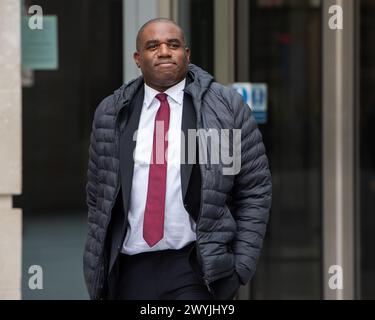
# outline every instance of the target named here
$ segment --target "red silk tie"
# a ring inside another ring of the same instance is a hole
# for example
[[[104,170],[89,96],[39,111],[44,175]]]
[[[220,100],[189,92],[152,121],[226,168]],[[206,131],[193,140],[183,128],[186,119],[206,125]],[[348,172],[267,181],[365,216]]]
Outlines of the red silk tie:
[[[166,152],[168,145],[168,141],[164,141],[169,128],[170,108],[167,100],[167,96],[164,92],[156,95],[156,98],[161,102],[155,118],[155,123],[153,139],[152,159],[149,168],[149,175],[147,197],[144,215],[143,230],[143,237],[149,246],[152,247],[163,238],[164,230],[164,218],[166,191],[167,165],[167,156]]]

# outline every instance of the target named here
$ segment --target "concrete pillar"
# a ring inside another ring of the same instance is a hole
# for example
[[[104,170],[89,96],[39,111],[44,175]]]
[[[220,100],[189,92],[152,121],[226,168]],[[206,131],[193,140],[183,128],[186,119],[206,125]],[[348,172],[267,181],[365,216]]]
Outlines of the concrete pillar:
[[[214,75],[216,80],[220,83],[227,85],[234,82],[235,73],[234,48],[235,48],[234,35],[235,30],[234,19],[235,2],[232,0],[216,0],[214,3],[214,19],[215,23],[214,28],[214,38],[215,36],[214,44],[215,54]]]
[[[0,0],[0,299],[21,299],[21,269],[22,218],[20,209],[13,209],[12,196],[21,193],[21,96],[21,42],[20,27],[21,11],[20,7],[21,1],[7,0]]]
[[[355,163],[355,108],[357,107],[355,90],[356,90],[355,76],[356,64],[356,15],[358,10],[356,1],[348,0],[325,0],[323,4],[323,155],[323,239],[324,253],[323,257],[324,291],[324,298],[330,300],[355,299],[355,238]],[[330,27],[328,23],[333,16],[330,12],[332,8],[337,17],[343,12],[343,30]]]
[[[177,18],[177,0],[123,0],[123,21],[124,48],[123,53],[124,57],[123,62],[123,66],[124,82],[127,82],[137,77],[141,74],[139,69],[136,66],[133,59],[133,54],[136,49],[135,43],[138,30],[144,23],[151,19],[159,17],[168,18]]]
[[[164,7],[158,0],[123,0],[123,22],[124,48],[123,52],[124,56],[123,71],[124,77],[124,81],[127,82],[137,77],[141,74],[133,59],[133,54],[136,49],[136,38],[138,30],[146,21],[160,16],[159,13],[159,9],[163,7],[165,10],[165,4],[163,0]]]

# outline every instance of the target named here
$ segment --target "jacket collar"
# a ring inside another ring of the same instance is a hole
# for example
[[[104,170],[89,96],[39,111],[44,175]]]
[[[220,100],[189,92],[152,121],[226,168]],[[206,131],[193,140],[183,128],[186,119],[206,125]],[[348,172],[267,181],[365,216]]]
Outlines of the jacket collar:
[[[188,94],[192,97],[198,120],[199,120],[201,100],[208,89],[210,85],[215,79],[208,73],[199,67],[193,64],[189,64],[189,67],[187,76],[189,80],[184,90]],[[128,105],[133,98],[135,94],[144,83],[143,76],[141,76],[125,84],[118,89],[114,92],[116,113],[117,113],[124,107]]]

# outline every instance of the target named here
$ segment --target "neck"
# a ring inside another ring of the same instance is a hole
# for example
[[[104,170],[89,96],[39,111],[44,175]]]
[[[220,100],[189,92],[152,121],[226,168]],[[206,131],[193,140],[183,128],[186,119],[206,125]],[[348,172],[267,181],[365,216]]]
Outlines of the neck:
[[[145,79],[144,80],[145,83],[150,87],[159,92],[164,92],[170,88],[181,82],[184,78],[183,78],[164,86],[159,84],[152,83]]]

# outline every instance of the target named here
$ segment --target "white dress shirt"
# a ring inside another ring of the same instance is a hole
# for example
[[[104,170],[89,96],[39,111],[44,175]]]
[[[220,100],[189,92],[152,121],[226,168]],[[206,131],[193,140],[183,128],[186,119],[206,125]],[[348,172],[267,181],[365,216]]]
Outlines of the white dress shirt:
[[[179,249],[196,240],[195,227],[194,221],[184,207],[182,196],[181,183],[180,165],[182,110],[183,110],[184,90],[186,79],[165,91],[170,108],[170,121],[168,133],[167,179],[166,184],[166,194],[164,220],[164,236],[157,244],[152,247],[148,246],[143,237],[143,226],[144,214],[147,196],[149,171],[149,166],[152,154],[154,124],[157,111],[160,106],[160,101],[155,97],[159,92],[145,84],[144,99],[139,123],[138,132],[134,156],[134,168],[128,216],[128,222],[127,233],[122,248],[122,252],[129,255],[132,255],[143,252],[163,250],[168,249]]]

